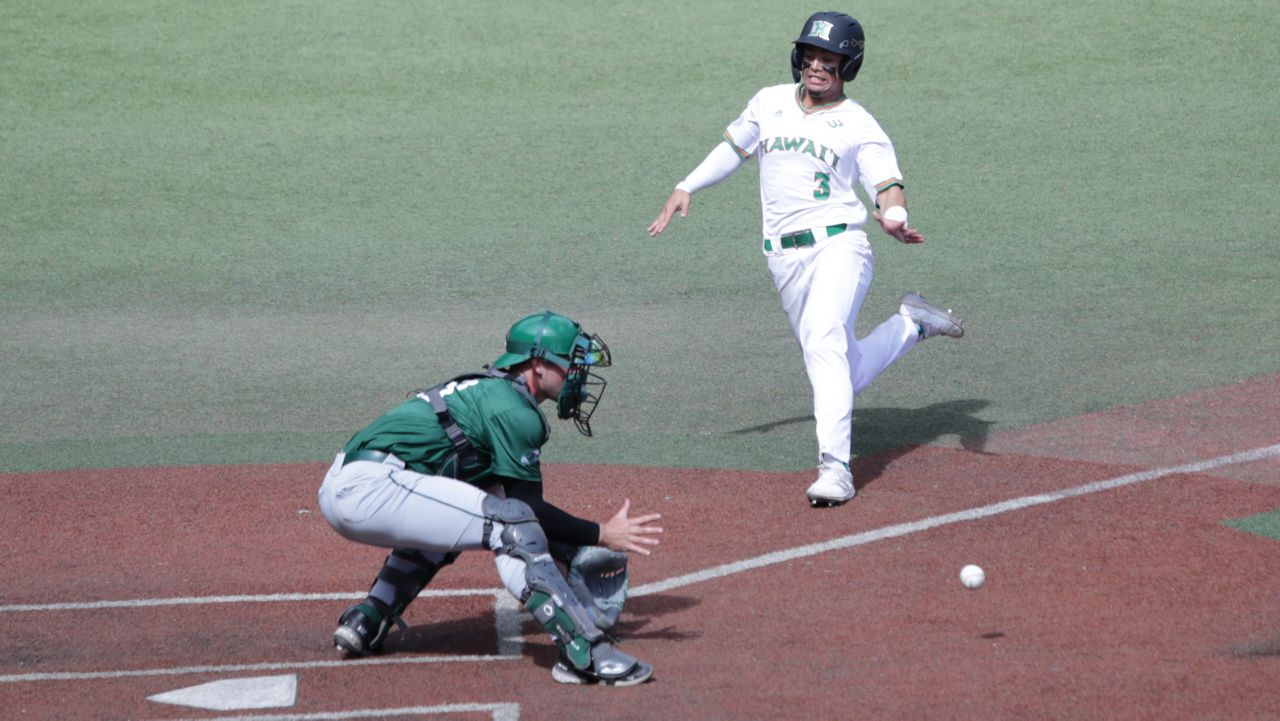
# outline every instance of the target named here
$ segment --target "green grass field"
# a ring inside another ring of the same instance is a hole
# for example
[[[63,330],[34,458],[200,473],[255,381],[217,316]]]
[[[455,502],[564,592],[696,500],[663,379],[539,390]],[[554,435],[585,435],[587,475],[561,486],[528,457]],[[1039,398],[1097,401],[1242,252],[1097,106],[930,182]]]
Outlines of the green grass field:
[[[790,2],[486,5],[440,2],[6,2],[0,9],[0,419],[0,471],[109,466],[318,461],[405,391],[492,361],[512,320],[546,306],[573,316],[609,340],[616,360],[592,440],[558,426],[549,461],[791,470],[814,463],[809,386],[757,248],[760,219],[754,165],[695,198],[692,213],[655,242],[644,231],[673,185],[698,162],[758,87],[787,81],[789,45],[813,7]],[[895,309],[899,293],[918,289],[967,318],[965,339],[929,341],[859,397],[857,452],[965,438],[1280,371],[1280,214],[1272,196],[1280,180],[1280,97],[1275,84],[1280,16],[1271,2],[941,2],[910,5],[880,1],[845,8],[866,26],[868,57],[849,93],[868,107],[894,139],[908,183],[912,220],[929,237],[925,247],[900,247],[875,230],[878,274],[860,319],[867,330]]]

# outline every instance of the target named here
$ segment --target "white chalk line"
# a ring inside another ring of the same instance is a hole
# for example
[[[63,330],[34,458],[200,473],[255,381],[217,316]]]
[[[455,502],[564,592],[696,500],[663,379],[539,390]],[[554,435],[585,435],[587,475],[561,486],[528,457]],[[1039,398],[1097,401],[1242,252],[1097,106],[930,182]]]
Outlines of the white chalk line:
[[[218,716],[218,721],[322,721],[365,718],[383,718],[387,717],[453,713],[489,713],[493,721],[518,721],[520,714],[520,705],[515,703],[465,703],[430,706],[421,706],[379,709],[366,709],[346,711],[275,715]],[[171,719],[170,721],[187,721],[184,719]]]
[[[447,656],[436,655],[432,656],[380,657],[324,661],[215,665],[112,671],[72,672],[54,672],[4,675],[0,677],[0,683],[95,680],[203,674],[249,673],[346,667],[435,664],[442,663],[479,663],[516,660],[520,656],[488,655],[455,655]]]
[[[236,595],[142,599],[133,599],[87,602],[13,605],[0,606],[0,613],[63,611],[74,610],[98,610],[118,608],[136,608],[193,605],[241,603],[306,602],[344,600],[364,600],[366,592],[346,592],[339,593]],[[420,597],[446,597],[496,595],[496,589],[456,589],[430,590],[422,591]]]
[[[478,655],[383,657],[326,661],[207,666],[92,672],[58,672],[0,675],[0,683],[91,680],[137,677],[170,676],[201,673],[232,673],[329,668],[359,664],[386,665],[498,661],[522,658],[524,645],[523,618],[526,613],[517,601],[504,589],[460,589],[456,590],[424,590],[418,597],[492,596],[494,600],[495,626],[498,648],[498,655]],[[324,594],[284,594],[146,599],[11,607],[18,611],[34,611],[97,610],[105,608],[123,608],[230,603],[296,602],[363,599],[365,593],[328,593]]]
[[[721,578],[830,551],[853,547],[957,523],[974,520],[1175,475],[1199,473],[1221,467],[1257,461],[1280,456],[1280,444],[1181,465],[1139,472],[1049,493],[1026,496],[957,512],[889,526],[821,542],[775,552],[632,588],[630,596],[644,596]],[[0,675],[0,683],[25,681],[74,680],[201,673],[324,668],[354,664],[401,664],[511,660],[518,657],[522,642],[520,608],[513,600],[505,604],[501,600],[508,595],[501,589],[465,589],[461,590],[424,591],[422,596],[453,596],[494,595],[497,601],[500,655],[452,656],[427,656],[339,661],[192,667],[181,669],[158,669],[129,671]],[[53,610],[71,610],[208,603],[306,601],[363,598],[364,594],[280,594],[261,596],[228,596],[170,599],[142,599],[75,604],[53,604],[0,607],[0,611]]]
[[[845,536],[828,541],[775,552],[636,587],[630,591],[630,595],[637,596],[661,592],[822,553],[866,544],[876,541],[912,534],[946,525],[979,519],[1026,508],[1175,475],[1202,472],[1216,468],[1280,456],[1280,444],[1230,455],[1166,468],[1149,470],[1053,492],[1016,498],[984,506]]]

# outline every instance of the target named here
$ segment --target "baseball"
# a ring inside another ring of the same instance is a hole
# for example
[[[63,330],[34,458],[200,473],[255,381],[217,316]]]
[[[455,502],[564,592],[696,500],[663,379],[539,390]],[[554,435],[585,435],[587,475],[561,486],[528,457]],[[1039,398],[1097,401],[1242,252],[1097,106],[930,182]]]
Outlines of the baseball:
[[[977,589],[983,586],[985,582],[985,574],[982,568],[976,565],[970,564],[963,567],[960,572],[960,578],[963,585],[969,589]]]

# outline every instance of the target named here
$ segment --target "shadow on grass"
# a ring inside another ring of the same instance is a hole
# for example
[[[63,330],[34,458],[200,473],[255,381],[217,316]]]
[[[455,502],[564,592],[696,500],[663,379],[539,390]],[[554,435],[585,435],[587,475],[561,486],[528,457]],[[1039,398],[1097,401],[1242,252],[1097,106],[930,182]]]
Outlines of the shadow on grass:
[[[957,436],[961,447],[972,452],[983,453],[992,422],[981,419],[976,414],[991,404],[988,400],[964,399],[941,402],[918,408],[861,407],[855,409],[853,456],[859,460],[854,461],[855,480],[859,489],[878,478],[892,462],[917,446],[927,445],[947,436]],[[764,434],[786,426],[813,422],[812,416],[807,415],[775,421],[733,431],[735,435]]]
[[[957,437],[962,448],[973,453],[984,453],[989,431],[994,422],[978,418],[975,414],[991,404],[988,400],[966,399],[942,402],[919,408],[865,408],[857,410],[854,423],[855,475],[856,485],[860,488],[874,481],[895,461],[918,446],[927,445],[949,436]]]

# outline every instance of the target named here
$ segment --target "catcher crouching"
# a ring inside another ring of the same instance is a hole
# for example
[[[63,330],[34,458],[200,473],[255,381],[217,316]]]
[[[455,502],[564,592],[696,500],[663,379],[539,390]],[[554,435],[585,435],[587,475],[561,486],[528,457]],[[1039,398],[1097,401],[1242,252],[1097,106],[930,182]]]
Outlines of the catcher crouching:
[[[408,398],[355,434],[334,460],[319,491],[319,509],[341,536],[359,543],[391,549],[364,600],[342,612],[332,638],[337,651],[358,656],[379,652],[391,628],[438,572],[467,550],[491,550],[503,584],[548,631],[560,651],[551,676],[560,683],[630,686],[649,681],[654,668],[622,652],[608,632],[616,624],[627,596],[627,553],[648,554],[662,529],[653,524],[661,515],[630,516],[630,502],[601,524],[574,516],[543,499],[540,457],[551,430],[539,405],[554,399],[559,419],[572,420],[582,434],[591,436],[590,420],[607,383],[593,370],[611,365],[609,346],[564,315],[545,310],[517,321],[507,333],[505,351],[491,366],[409,394]]]

